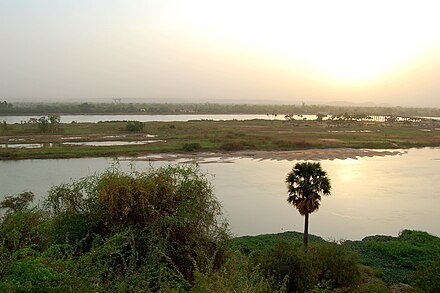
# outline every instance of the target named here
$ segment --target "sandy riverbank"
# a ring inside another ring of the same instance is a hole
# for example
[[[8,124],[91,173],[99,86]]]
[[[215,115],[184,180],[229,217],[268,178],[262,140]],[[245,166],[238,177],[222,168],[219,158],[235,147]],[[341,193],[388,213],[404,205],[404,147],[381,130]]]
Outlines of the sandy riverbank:
[[[238,158],[249,158],[257,160],[286,160],[290,161],[307,160],[317,161],[322,160],[347,159],[356,159],[362,157],[385,156],[401,155],[405,153],[405,151],[399,150],[382,150],[362,149],[339,148],[335,149],[315,149],[291,151],[247,151],[208,153],[176,154],[177,153],[170,154],[166,153],[149,155],[136,158],[121,158],[124,160],[151,161],[178,161],[203,163],[232,162],[231,159]]]

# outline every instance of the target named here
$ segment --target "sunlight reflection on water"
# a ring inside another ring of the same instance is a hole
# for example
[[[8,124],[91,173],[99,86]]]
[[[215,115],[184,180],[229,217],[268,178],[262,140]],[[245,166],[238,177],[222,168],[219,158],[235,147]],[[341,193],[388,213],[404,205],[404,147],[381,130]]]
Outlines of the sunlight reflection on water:
[[[357,159],[333,160],[322,160],[321,164],[328,173],[332,183],[331,195],[323,198],[320,209],[310,217],[310,233],[333,239],[360,239],[365,236],[379,234],[396,235],[403,229],[423,230],[440,237],[440,173],[439,148],[424,148],[422,149],[411,149],[404,155],[366,157]],[[205,164],[200,164],[201,169],[209,173],[217,196],[222,203],[232,231],[235,235],[252,235],[266,233],[275,233],[290,230],[303,231],[303,219],[294,208],[288,205],[286,201],[287,195],[284,181],[287,174],[297,161],[277,160],[259,160],[235,157],[227,159],[228,164],[222,163],[215,158],[208,158]],[[50,186],[92,174],[105,169],[115,162],[110,159],[100,158],[79,159],[4,161],[0,161],[0,186],[2,186],[2,196],[28,190],[33,190],[40,199],[46,194]],[[133,163],[140,169],[146,169],[149,165],[160,166],[169,163],[162,161],[149,162],[139,161]],[[119,163],[123,169],[128,169],[131,162],[123,160]]]

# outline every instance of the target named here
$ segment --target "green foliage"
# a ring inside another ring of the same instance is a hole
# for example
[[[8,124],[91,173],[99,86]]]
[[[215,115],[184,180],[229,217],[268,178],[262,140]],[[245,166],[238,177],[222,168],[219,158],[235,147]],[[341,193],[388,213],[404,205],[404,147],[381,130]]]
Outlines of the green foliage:
[[[260,267],[261,271],[268,280],[271,280],[271,285],[278,290],[284,289],[288,292],[304,292],[314,287],[317,283],[314,274],[312,262],[310,258],[302,249],[296,248],[286,242],[278,242],[274,247],[267,251],[255,255],[254,258],[255,264]]]
[[[53,187],[44,206],[30,209],[24,203],[6,213],[0,224],[0,292],[7,292],[215,292],[333,292],[387,292],[388,288],[377,276],[382,276],[388,283],[409,280],[416,289],[425,292],[438,292],[440,239],[423,232],[404,230],[398,237],[370,236],[361,242],[346,241],[342,244],[326,243],[321,238],[311,236],[311,247],[306,253],[301,247],[302,234],[294,232],[238,238],[230,245],[228,232],[222,219],[220,206],[213,194],[211,184],[197,166],[176,166],[138,171],[121,172],[116,166],[103,173]],[[358,257],[352,250],[361,252],[364,263],[375,266],[379,271],[359,266]],[[407,272],[416,272],[408,279]]]
[[[288,193],[287,202],[295,207],[301,215],[305,216],[304,235],[304,249],[307,249],[308,245],[308,226],[309,214],[314,212],[319,209],[322,194],[323,195],[330,195],[331,184],[326,172],[322,168],[320,163],[302,162],[304,163],[297,163],[288,174],[285,180],[287,185]]]
[[[301,248],[299,240],[295,246],[290,243],[282,241],[274,245],[271,249],[254,254],[253,258],[265,276],[272,281],[272,285],[279,290],[283,288],[288,292],[304,292],[313,289],[313,292],[326,292],[326,289],[345,288],[354,288],[360,281],[361,276],[357,254],[354,253],[341,246],[334,243],[320,243],[313,246],[306,253]]]
[[[229,142],[221,145],[220,148],[221,150],[230,151],[239,151],[245,149],[245,145],[243,143],[239,142]]]
[[[384,127],[383,123],[348,121],[301,121],[289,122],[281,121],[249,120],[247,121],[208,121],[170,122],[144,122],[145,126],[149,132],[158,136],[162,140],[155,143],[111,146],[77,146],[56,144],[49,148],[2,148],[0,152],[0,159],[41,158],[96,157],[138,156],[144,154],[155,152],[181,152],[186,142],[199,142],[205,151],[238,150],[292,150],[314,148],[399,148],[423,146],[439,146],[440,138],[435,131],[421,132],[420,127],[433,129],[440,126],[440,122],[432,122],[425,124],[404,125],[388,124]],[[63,134],[68,135],[81,136],[84,141],[92,141],[108,136],[125,136],[124,140],[132,141],[145,139],[139,132],[126,132],[125,127],[127,122],[115,122],[62,124]],[[35,124],[30,123],[8,125],[10,129],[4,132],[7,136],[22,136],[26,138],[26,142],[32,142],[31,139],[41,139],[39,130],[35,118]],[[51,135],[50,139],[54,142],[62,142],[61,137]],[[175,129],[169,127],[176,125]]]
[[[390,293],[390,288],[381,279],[376,276],[376,271],[374,268],[361,265],[359,265],[359,269],[361,274],[361,278],[360,282],[356,288],[352,288],[353,292],[364,293]]]
[[[428,233],[419,231],[403,230],[398,237],[384,236],[372,236],[364,238],[362,241],[346,241],[344,244],[361,254],[363,258],[363,263],[379,268],[384,281],[389,284],[407,282],[409,274],[415,271],[417,266],[434,262],[440,255],[440,238],[428,234]]]
[[[320,203],[321,195],[329,195],[331,186],[330,180],[327,176],[327,174],[322,168],[319,162],[315,163],[306,162],[302,163],[297,163],[288,174],[285,181],[287,183],[288,191],[288,196],[287,201],[297,209],[302,216],[318,210]]]
[[[91,242],[100,226],[102,226],[99,220],[89,216],[71,213],[63,213],[53,218],[48,224],[51,231],[50,237],[53,244],[68,245],[74,245],[77,251],[85,251],[90,250]]]
[[[13,111],[13,104],[9,103],[6,101],[1,101],[0,104],[0,113],[9,113],[9,112]]]
[[[419,266],[416,271],[412,274],[410,278],[410,282],[414,287],[422,292],[433,293],[440,292],[440,256],[437,261],[432,263]]]
[[[65,274],[57,272],[47,263],[46,259],[40,256],[36,253],[27,252],[27,255],[17,256],[11,264],[7,273],[3,278],[0,287],[1,288],[15,292],[64,292],[68,289],[62,287],[63,281],[66,277]]]
[[[1,122],[1,130],[5,131],[9,129],[7,122],[4,120]]]
[[[0,103],[0,113],[34,113],[38,114],[51,113],[115,113],[119,114],[124,113],[163,114],[259,114],[268,115],[285,114],[289,117],[290,113],[297,115],[302,114],[328,113],[330,115],[336,115],[342,113],[350,113],[351,116],[369,114],[374,115],[415,116],[440,116],[440,110],[437,108],[416,108],[394,107],[368,107],[313,105],[272,105],[232,104],[194,103],[173,104],[167,103],[62,103],[58,102],[54,103],[16,103],[13,105],[4,101]]]
[[[128,121],[125,128],[126,131],[135,132],[141,132],[144,128],[144,123],[139,121]]]
[[[24,192],[23,192],[18,195],[13,195],[5,196],[3,200],[0,203],[0,209],[6,209],[6,213],[22,211],[27,209],[34,198],[34,193],[30,191],[26,191]]]
[[[314,247],[309,251],[310,255],[318,282],[326,285],[331,288],[349,287],[359,283],[361,274],[359,268],[359,256],[345,247],[332,242],[320,244]]]
[[[381,280],[376,280],[360,285],[356,291],[353,292],[366,293],[388,293],[391,291],[390,290],[386,284]]]
[[[268,234],[253,236],[245,236],[237,237],[232,240],[232,244],[233,248],[242,252],[247,255],[257,253],[271,249],[276,243],[281,242],[286,242],[295,247],[301,247],[303,240],[303,233],[296,232],[290,231],[276,234]],[[321,243],[325,241],[322,238],[314,235],[308,235],[311,237],[309,239],[311,244],[317,243]]]
[[[3,219],[0,229],[1,242],[0,289],[16,291],[70,291],[76,287],[81,291],[156,291],[167,290],[188,291],[194,283],[195,273],[206,274],[215,273],[224,263],[229,236],[221,216],[220,206],[213,194],[210,183],[196,166],[169,166],[144,172],[132,171],[125,173],[114,167],[101,174],[83,178],[74,182],[53,187],[43,208],[8,213]]]
[[[192,152],[201,150],[202,148],[200,144],[201,143],[185,143],[182,148],[183,151],[188,152]]]
[[[33,246],[41,250],[47,246],[48,236],[44,224],[47,218],[47,214],[43,211],[36,209],[32,209],[30,210],[18,211],[14,213],[6,214],[1,223],[0,230],[0,241],[5,248],[12,252],[28,246]]]
[[[271,287],[268,281],[262,274],[257,267],[253,266],[249,261],[248,258],[237,252],[230,252],[224,265],[217,270],[210,270],[204,273],[197,271],[195,277],[194,285],[191,289],[191,292],[198,292],[202,293],[207,292],[239,292],[248,293],[271,292],[275,291]]]
[[[49,123],[50,123],[47,117],[45,116],[41,116],[37,121],[38,129],[39,127],[40,131],[44,133],[48,131],[50,126]]]
[[[323,118],[327,116],[327,115],[320,113],[317,114],[317,119],[316,120],[321,122],[322,120],[323,122]]]

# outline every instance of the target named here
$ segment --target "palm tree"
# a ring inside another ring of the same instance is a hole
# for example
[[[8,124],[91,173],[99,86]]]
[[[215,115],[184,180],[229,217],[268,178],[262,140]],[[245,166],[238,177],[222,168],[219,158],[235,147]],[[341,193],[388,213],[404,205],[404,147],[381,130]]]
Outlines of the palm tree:
[[[307,250],[308,242],[308,234],[309,214],[319,209],[321,195],[329,195],[330,193],[331,184],[326,172],[321,167],[320,163],[313,163],[305,162],[303,163],[297,163],[292,170],[287,176],[286,181],[288,189],[288,196],[287,201],[297,209],[301,215],[305,216],[304,235],[304,249]]]

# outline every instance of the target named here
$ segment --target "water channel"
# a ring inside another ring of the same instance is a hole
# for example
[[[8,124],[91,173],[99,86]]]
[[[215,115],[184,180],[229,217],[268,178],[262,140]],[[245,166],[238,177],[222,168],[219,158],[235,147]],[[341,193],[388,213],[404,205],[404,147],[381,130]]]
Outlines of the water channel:
[[[113,114],[104,114],[100,115],[60,115],[60,123],[73,123],[71,122],[82,123],[86,122],[91,123],[110,121],[134,121],[147,122],[156,121],[169,122],[180,121],[203,120],[211,120],[215,121],[228,120],[251,120],[255,119],[272,120],[285,120],[285,115],[259,114],[194,114],[172,115],[160,115],[138,114],[123,114],[119,115]],[[37,119],[43,115],[0,115],[0,122],[4,121],[8,124],[25,123],[32,119]],[[293,115],[291,119],[300,120],[316,120],[318,115]],[[373,116],[371,121],[385,121],[387,116]],[[440,120],[440,117],[419,117],[423,118],[435,120]],[[405,118],[397,117],[398,120],[402,120]],[[324,121],[330,117],[323,117]]]
[[[426,231],[434,235],[440,236],[440,159],[440,148],[404,149],[401,155],[366,157],[351,159],[321,160],[322,167],[327,171],[332,183],[332,195],[323,198],[320,210],[310,216],[310,233],[329,239],[361,239],[366,236],[379,234],[396,235],[403,229],[413,229]],[[214,186],[216,195],[222,204],[232,232],[236,235],[251,235],[282,232],[288,230],[303,231],[303,219],[294,208],[286,203],[286,187],[284,182],[286,175],[297,161],[279,160],[259,160],[239,157],[219,160],[212,158],[199,161],[200,167],[208,176]],[[50,187],[102,171],[116,162],[112,159],[100,158],[83,158],[81,159],[67,159],[0,161],[0,199],[9,194],[15,194],[27,190],[33,191],[41,201]],[[133,161],[119,161],[122,169],[128,169],[131,163],[138,169],[147,169],[150,165],[157,166],[171,163],[166,161]]]
[[[102,121],[138,121],[142,122],[161,121],[165,122],[199,120],[211,120],[215,121],[228,120],[250,120],[254,119],[277,120],[285,120],[284,115],[277,115],[245,114],[203,114],[181,115],[158,115],[136,114],[117,115],[113,114],[109,114],[105,115],[60,115],[60,123],[70,123],[74,122],[81,123],[85,122],[94,123]],[[25,115],[21,116],[17,115],[15,116],[0,116],[0,122],[5,121],[9,124],[28,122],[31,119],[37,119],[43,115]],[[306,119],[311,120],[316,119],[316,115],[299,115],[294,116],[299,119]]]

